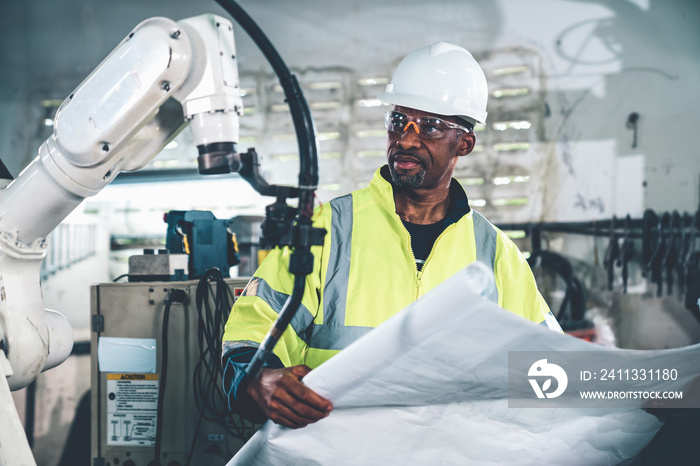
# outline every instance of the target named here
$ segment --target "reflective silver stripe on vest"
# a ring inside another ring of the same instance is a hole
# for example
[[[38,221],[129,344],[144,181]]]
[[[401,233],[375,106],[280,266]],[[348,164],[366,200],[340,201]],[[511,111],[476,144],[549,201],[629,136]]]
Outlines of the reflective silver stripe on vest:
[[[476,259],[488,266],[491,271],[495,273],[495,267],[497,240],[497,232],[494,226],[479,213],[473,210],[473,217],[474,233],[476,249]],[[498,291],[496,287],[492,287],[491,292],[484,297],[498,304]]]
[[[309,346],[311,348],[330,350],[342,350],[358,339],[374,329],[373,327],[349,326],[325,325],[316,325],[312,330]]]
[[[244,340],[237,341],[222,341],[222,356],[224,356],[235,349],[242,348],[258,348],[260,345],[260,343],[252,341]]]
[[[346,305],[350,272],[352,231],[353,227],[353,196],[349,194],[330,201],[332,216],[330,250],[323,295],[323,312],[324,320],[323,325],[316,325],[312,331],[309,346],[314,348],[332,350],[341,350],[360,337],[370,331],[372,327],[354,327],[345,325]]]
[[[332,211],[331,244],[323,296],[323,307],[324,325],[344,326],[350,271],[352,229],[353,225],[353,202],[352,195],[347,195],[330,201]]]
[[[266,281],[259,277],[252,277],[251,282],[246,289],[250,288],[257,290],[252,295],[259,297],[269,304],[274,311],[279,314],[287,300],[290,299],[290,295],[274,290]],[[290,323],[295,332],[305,343],[309,344],[309,338],[308,333],[310,328],[313,324],[314,318],[313,314],[301,303]]]

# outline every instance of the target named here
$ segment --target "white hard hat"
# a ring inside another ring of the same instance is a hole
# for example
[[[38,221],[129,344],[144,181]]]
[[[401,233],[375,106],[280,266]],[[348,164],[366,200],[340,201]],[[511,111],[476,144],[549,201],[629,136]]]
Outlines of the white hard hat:
[[[390,84],[386,88],[385,93],[379,96],[379,100],[385,103],[402,106],[446,116],[455,116],[471,121],[485,123],[487,112],[488,89],[486,79],[482,69],[470,53],[464,48],[445,42],[439,42],[429,46],[423,47],[407,55],[396,68]]]

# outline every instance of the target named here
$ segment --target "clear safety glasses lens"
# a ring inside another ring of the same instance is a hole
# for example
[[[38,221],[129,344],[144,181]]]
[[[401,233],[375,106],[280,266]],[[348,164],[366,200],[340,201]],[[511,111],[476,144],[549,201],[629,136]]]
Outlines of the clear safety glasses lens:
[[[429,139],[439,139],[445,137],[450,129],[459,129],[469,133],[468,128],[433,117],[426,117],[414,118],[400,112],[394,111],[390,111],[385,113],[385,126],[389,132],[399,134],[409,130],[411,125],[419,136]]]

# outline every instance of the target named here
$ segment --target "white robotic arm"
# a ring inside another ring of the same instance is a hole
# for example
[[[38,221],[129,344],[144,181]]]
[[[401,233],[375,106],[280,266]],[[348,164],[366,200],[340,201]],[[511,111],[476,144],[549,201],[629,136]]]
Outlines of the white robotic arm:
[[[35,464],[9,392],[32,383],[40,372],[60,364],[70,354],[73,344],[72,328],[61,314],[44,309],[40,285],[40,265],[46,254],[46,236],[87,197],[96,194],[122,171],[132,171],[143,167],[190,122],[200,156],[200,171],[205,172],[209,161],[235,154],[238,137],[238,118],[242,113],[232,25],[228,20],[214,15],[205,15],[176,22],[165,18],[152,18],[140,23],[62,104],[55,118],[53,135],[41,145],[37,158],[8,186],[0,192],[0,412],[6,425],[0,432],[0,464]]]
[[[280,334],[299,307],[305,278],[314,267],[310,246],[322,244],[326,230],[313,227],[311,219],[318,176],[318,146],[313,119],[298,82],[260,28],[233,0],[216,0],[242,26],[260,48],[280,80],[297,134],[300,154],[299,187],[269,185],[260,174],[257,154],[253,148],[238,156],[236,146],[242,105],[231,22],[211,14],[176,22],[163,18],[152,18],[138,25],[81,85],[63,102],[55,118],[53,135],[40,147],[38,157],[0,195],[0,412],[9,429],[0,429],[0,464],[34,464],[28,446],[17,433],[21,426],[8,391],[28,385],[40,372],[61,363],[70,353],[73,341],[70,326],[60,314],[44,310],[39,283],[39,269],[46,252],[46,236],[87,197],[96,194],[120,172],[136,170],[144,166],[190,122],[199,153],[198,164],[200,174],[237,172],[260,194],[277,198],[267,209],[260,242],[272,247],[289,245],[293,250],[289,272],[295,276],[295,290],[270,333]],[[258,351],[251,366],[259,370],[277,342],[268,336],[264,351]],[[286,198],[299,198],[298,208],[287,206]]]
[[[136,170],[144,166],[190,122],[200,154],[200,166],[207,167],[206,160],[235,153],[238,136],[238,119],[242,113],[232,25],[229,20],[213,15],[204,15],[176,22],[165,18],[152,18],[140,23],[61,105],[55,118],[53,135],[42,144],[37,157],[0,195],[0,339],[4,355],[9,362],[4,364],[8,384],[12,390],[27,386],[43,370],[58,364],[71,352],[72,332],[64,319],[46,316],[39,281],[40,264],[46,253],[46,236],[87,197],[96,194],[122,171]]]

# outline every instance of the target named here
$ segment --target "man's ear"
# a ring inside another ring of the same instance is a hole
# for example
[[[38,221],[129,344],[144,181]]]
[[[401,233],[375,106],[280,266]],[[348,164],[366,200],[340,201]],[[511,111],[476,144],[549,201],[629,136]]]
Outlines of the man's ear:
[[[467,155],[472,152],[475,146],[476,138],[474,133],[466,133],[466,132],[461,135],[457,153],[459,157]]]

